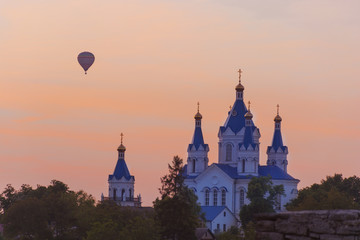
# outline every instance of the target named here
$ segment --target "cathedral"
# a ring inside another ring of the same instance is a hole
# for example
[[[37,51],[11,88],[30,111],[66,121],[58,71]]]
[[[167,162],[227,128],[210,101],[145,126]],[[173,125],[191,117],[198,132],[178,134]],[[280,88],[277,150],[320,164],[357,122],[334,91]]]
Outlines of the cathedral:
[[[197,195],[199,203],[205,215],[207,227],[213,232],[220,231],[225,231],[232,226],[239,226],[239,214],[240,210],[244,204],[250,204],[246,196],[248,184],[252,177],[265,176],[270,176],[274,185],[284,185],[285,196],[277,196],[275,209],[278,211],[285,211],[284,205],[297,196],[297,186],[300,180],[293,178],[287,171],[288,160],[287,162],[288,148],[283,144],[281,130],[281,125],[282,119],[279,114],[279,105],[277,110],[277,114],[274,119],[274,133],[271,145],[267,147],[267,160],[266,165],[260,165],[259,158],[260,131],[253,122],[253,115],[250,110],[250,101],[247,109],[244,103],[244,87],[241,83],[241,70],[239,70],[239,83],[235,88],[235,101],[231,109],[223,126],[220,126],[218,134],[218,163],[214,163],[209,166],[208,152],[210,147],[205,143],[202,132],[202,116],[198,110],[195,116],[195,128],[193,138],[187,149],[188,154],[187,163],[184,167],[185,184]]]
[[[288,148],[283,143],[281,131],[281,125],[282,119],[279,114],[279,106],[277,106],[277,114],[274,119],[274,133],[271,145],[267,147],[267,160],[266,165],[260,165],[259,152],[260,136],[260,130],[255,126],[249,104],[247,108],[244,103],[244,87],[241,83],[241,70],[239,70],[239,83],[235,88],[235,101],[229,112],[224,125],[220,126],[218,134],[219,139],[218,146],[218,163],[209,164],[208,158],[209,146],[205,143],[202,132],[202,116],[198,110],[195,116],[195,128],[192,140],[187,149],[188,154],[187,163],[184,167],[185,184],[196,194],[203,213],[205,214],[206,226],[213,232],[225,231],[231,227],[240,225],[239,217],[240,209],[250,201],[246,198],[248,184],[253,177],[264,176],[270,176],[274,185],[284,185],[285,196],[276,196],[276,211],[285,211],[284,205],[297,196],[297,187],[299,180],[292,177],[287,171],[288,160],[287,162]],[[108,180],[109,188],[108,197],[101,196],[102,200],[110,199],[122,206],[141,207],[141,196],[134,197],[134,189],[135,177],[129,171],[125,161],[125,153],[126,149],[123,143],[123,134],[121,134],[121,143],[118,149],[118,159],[113,174],[109,175]]]

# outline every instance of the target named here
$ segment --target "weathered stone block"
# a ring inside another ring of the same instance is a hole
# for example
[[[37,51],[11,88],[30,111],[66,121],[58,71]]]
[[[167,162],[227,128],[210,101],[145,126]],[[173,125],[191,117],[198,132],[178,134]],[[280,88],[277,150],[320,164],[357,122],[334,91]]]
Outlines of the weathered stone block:
[[[337,232],[335,231],[335,227],[336,227],[334,223],[329,223],[328,221],[324,221],[316,220],[317,221],[312,221],[309,225],[309,231],[317,233],[326,233],[331,234]]]
[[[273,232],[275,229],[275,222],[270,220],[261,220],[263,221],[259,221],[256,223],[256,227],[257,231],[266,232]]]
[[[329,218],[330,220],[339,221],[354,220],[359,218],[360,212],[359,210],[334,210],[329,213]]]
[[[350,235],[359,235],[360,233],[360,220],[358,219],[359,220],[348,221],[344,221],[337,227],[336,232],[337,234]]]
[[[285,240],[311,240],[311,238],[309,237],[302,236],[292,235],[285,235]]]
[[[258,232],[256,235],[256,240],[284,240],[283,234],[272,232]]]
[[[289,234],[302,235],[306,235],[307,233],[307,226],[306,224],[292,223],[286,220],[277,220],[275,223],[275,228],[277,232]]]
[[[343,236],[335,235],[327,234],[323,234],[321,235],[320,236],[320,240],[343,240]]]
[[[309,236],[310,237],[313,239],[320,239],[320,234],[316,233],[311,233],[310,231]]]

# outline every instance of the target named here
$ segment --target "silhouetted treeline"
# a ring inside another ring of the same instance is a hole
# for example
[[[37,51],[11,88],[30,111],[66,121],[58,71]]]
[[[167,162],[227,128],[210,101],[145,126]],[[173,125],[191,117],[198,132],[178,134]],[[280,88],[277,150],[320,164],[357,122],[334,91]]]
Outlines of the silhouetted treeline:
[[[70,190],[67,185],[59,181],[53,180],[49,186],[38,186],[34,189],[28,185],[23,185],[19,190],[15,190],[10,184],[6,188],[2,193],[0,197],[0,220],[4,227],[4,239],[9,240],[13,239],[26,240],[99,240],[110,239],[115,240],[119,239],[124,240],[140,240],[144,239],[155,240],[159,239],[159,228],[155,222],[154,217],[154,212],[152,208],[136,208],[122,207],[117,205],[113,202],[106,201],[96,204],[93,197],[82,191],[75,192]]]

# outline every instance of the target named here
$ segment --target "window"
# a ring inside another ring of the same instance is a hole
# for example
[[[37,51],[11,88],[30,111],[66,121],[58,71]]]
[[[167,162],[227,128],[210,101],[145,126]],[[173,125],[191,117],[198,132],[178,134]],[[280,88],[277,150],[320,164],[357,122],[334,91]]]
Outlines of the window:
[[[240,211],[241,209],[244,205],[244,199],[245,195],[244,190],[240,190]]]
[[[226,211],[224,211],[223,216],[226,217]]]
[[[216,206],[217,206],[217,202],[218,198],[217,200],[218,196],[218,193],[216,189],[214,189],[213,195],[214,193],[213,198],[213,205]]]
[[[243,159],[242,162],[242,172],[245,172],[245,159]]]
[[[231,144],[227,144],[226,147],[226,161],[232,161],[232,146]]]
[[[121,196],[121,201],[124,201],[125,191],[125,189],[122,189]]]
[[[222,192],[222,206],[225,206],[226,204],[226,190],[224,189],[220,192]]]
[[[217,230],[220,230],[220,224],[217,224]]]
[[[115,187],[113,190],[113,200],[116,200],[116,193],[117,191]]]
[[[192,161],[192,172],[195,173],[196,162],[194,158]]]
[[[226,224],[223,224],[223,232],[226,232]]]
[[[133,190],[129,189],[129,197],[131,201],[132,199],[132,191]]]
[[[205,191],[205,205],[208,206],[209,206],[209,191],[207,188]]]

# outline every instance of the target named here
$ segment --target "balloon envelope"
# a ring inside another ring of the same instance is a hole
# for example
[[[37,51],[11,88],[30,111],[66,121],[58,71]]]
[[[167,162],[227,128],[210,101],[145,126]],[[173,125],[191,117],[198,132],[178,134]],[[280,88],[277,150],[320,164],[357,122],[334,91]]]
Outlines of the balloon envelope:
[[[89,52],[83,52],[78,55],[78,61],[82,68],[84,69],[86,75],[86,72],[91,66],[94,62],[95,58],[93,54]]]

